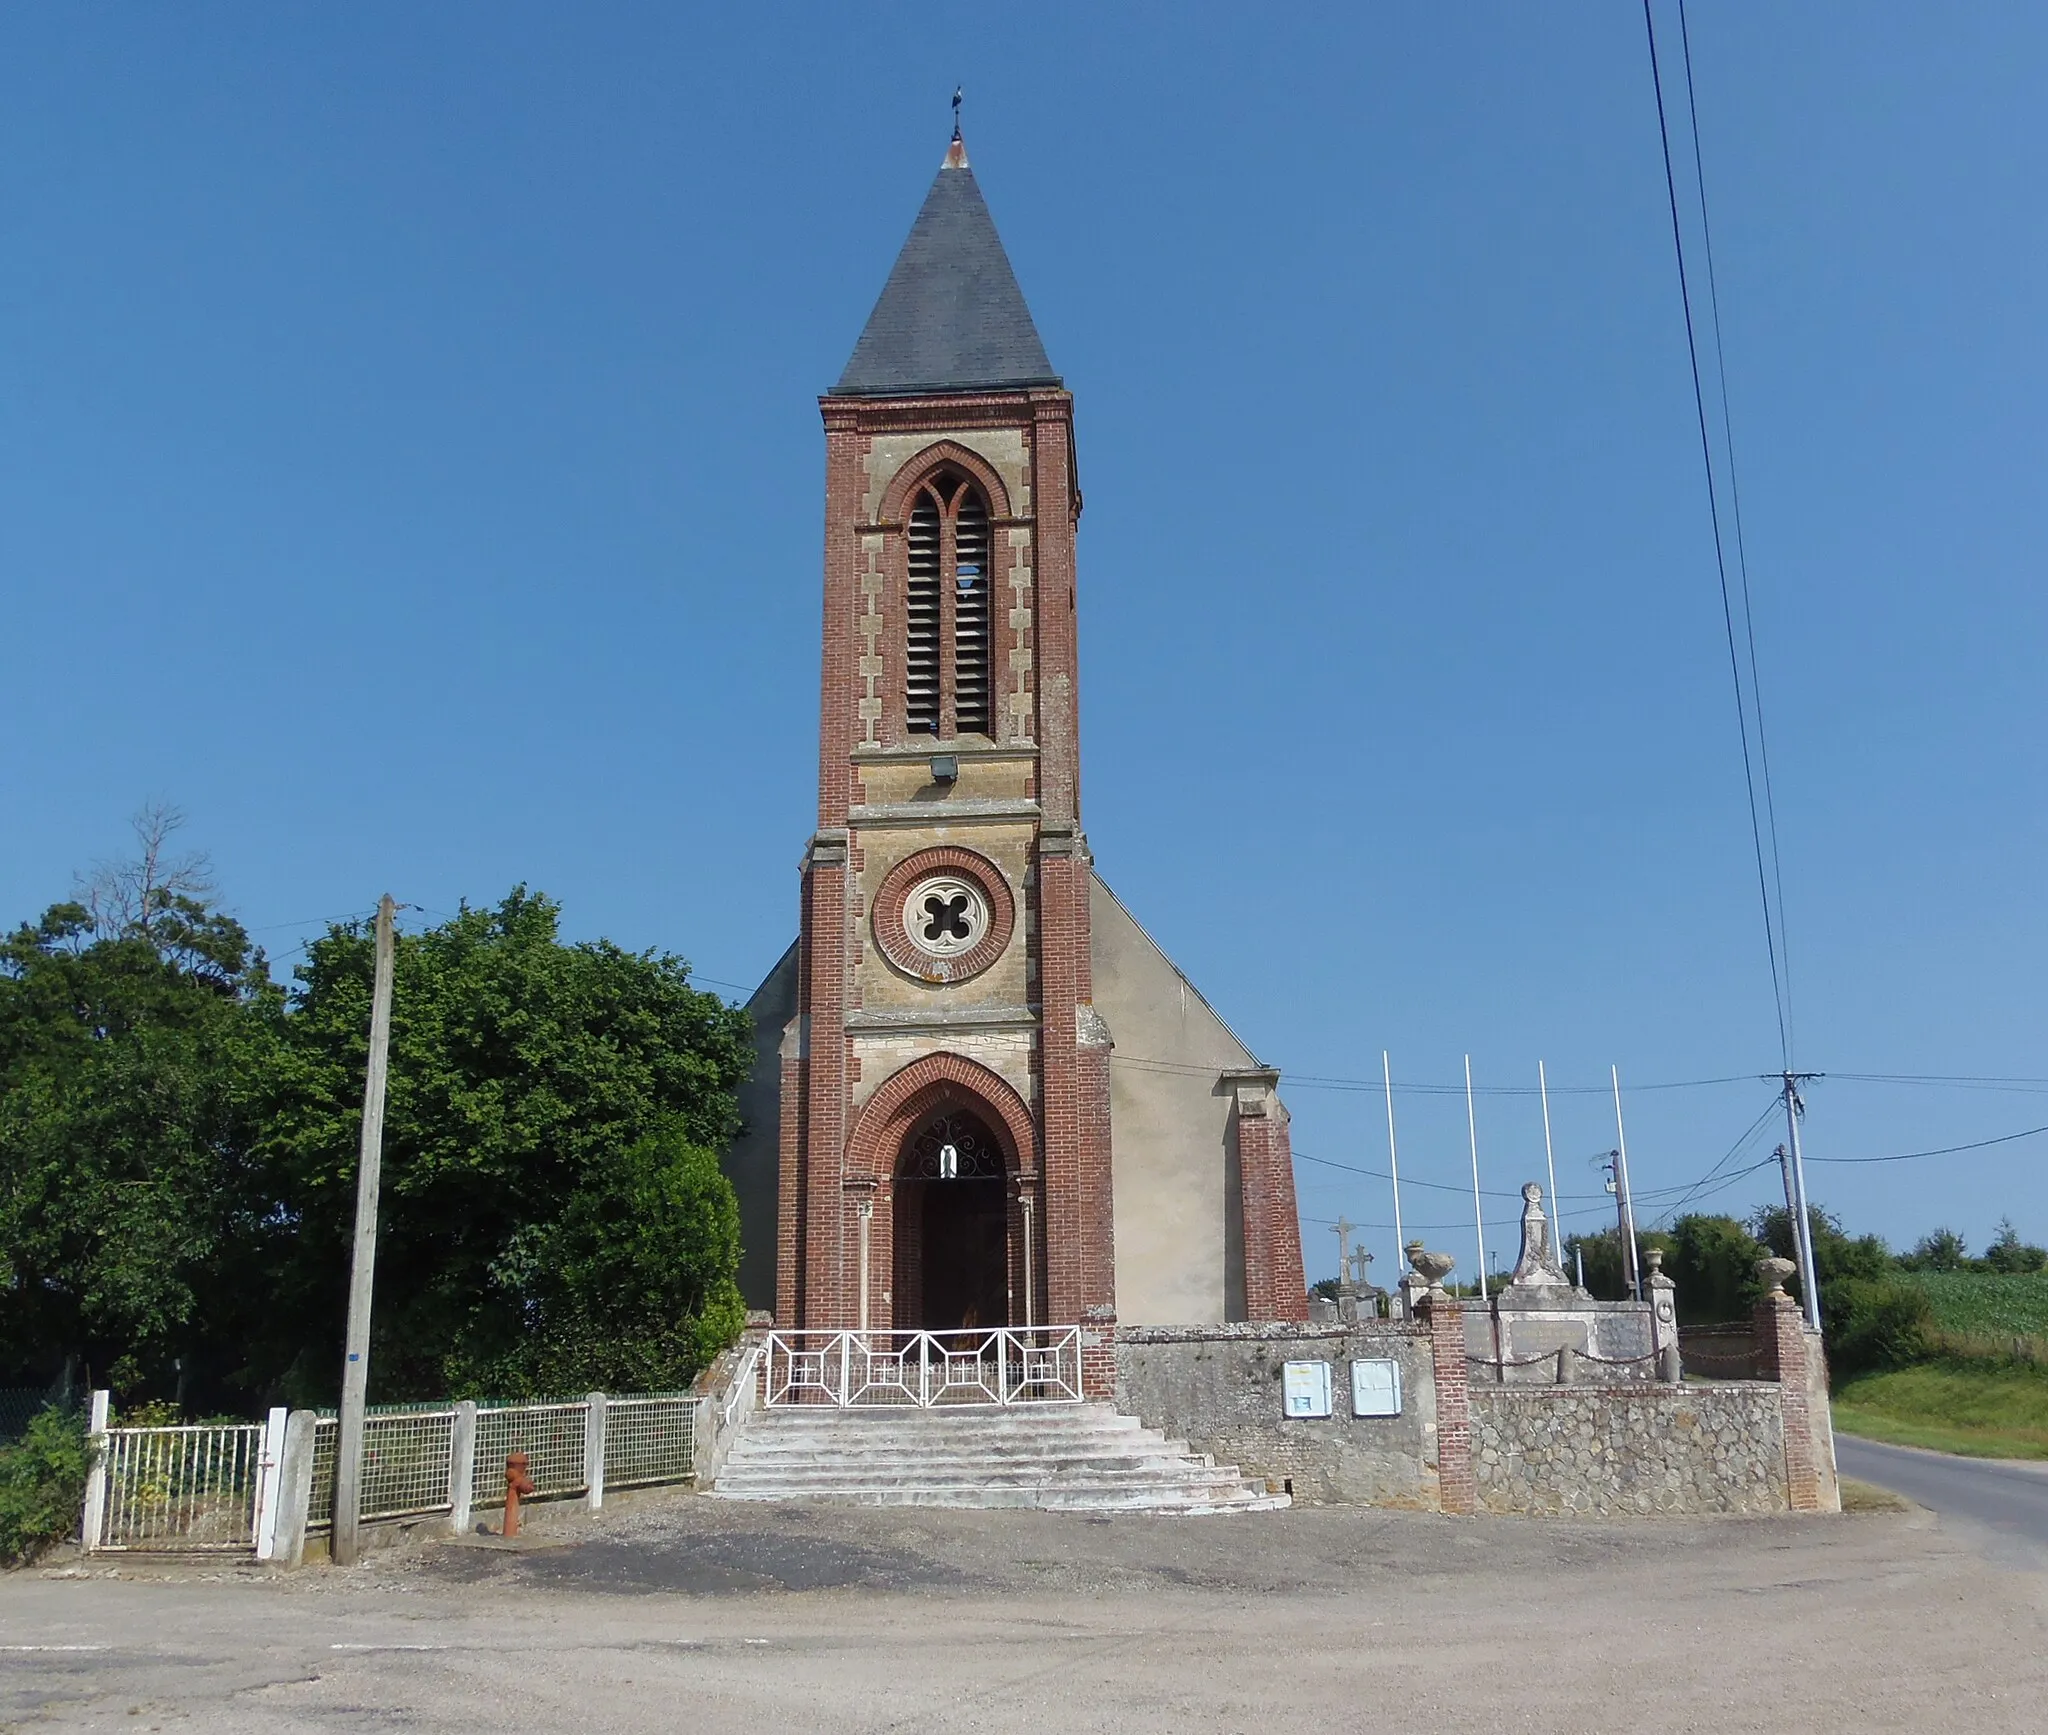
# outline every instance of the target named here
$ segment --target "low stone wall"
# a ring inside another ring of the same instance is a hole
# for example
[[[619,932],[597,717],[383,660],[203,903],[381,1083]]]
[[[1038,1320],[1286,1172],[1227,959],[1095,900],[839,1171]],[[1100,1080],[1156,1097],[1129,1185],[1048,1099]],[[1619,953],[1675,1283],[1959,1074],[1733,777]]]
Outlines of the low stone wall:
[[[1427,1328],[1384,1322],[1350,1324],[1119,1328],[1116,1344],[1116,1408],[1278,1487],[1290,1486],[1297,1501],[1437,1509],[1435,1382]],[[1362,1418],[1351,1415],[1349,1363],[1354,1359],[1391,1359],[1400,1366],[1404,1404],[1399,1416]],[[1290,1361],[1324,1361],[1332,1365],[1333,1415],[1326,1419],[1290,1419],[1283,1414],[1282,1367]]]
[[[1593,1388],[1471,1387],[1471,1452],[1480,1507],[1489,1512],[1535,1514],[1765,1514],[1786,1512],[1789,1504],[1780,1391],[1775,1383],[1732,1382],[1703,1386],[1643,1386]]]

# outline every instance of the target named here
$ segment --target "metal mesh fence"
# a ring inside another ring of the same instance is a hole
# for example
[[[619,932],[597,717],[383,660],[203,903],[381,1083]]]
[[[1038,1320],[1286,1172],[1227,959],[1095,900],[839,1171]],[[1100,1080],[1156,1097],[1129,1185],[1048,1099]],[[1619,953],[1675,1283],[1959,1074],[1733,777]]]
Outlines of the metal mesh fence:
[[[110,1429],[106,1436],[106,1505],[99,1546],[109,1550],[248,1550],[252,1547],[263,1430],[260,1425],[204,1425],[141,1429]]]
[[[366,1417],[360,1517],[367,1520],[449,1510],[454,1417],[452,1408],[430,1411],[391,1411]]]
[[[604,1478],[608,1488],[684,1479],[692,1475],[696,1402],[684,1396],[650,1394],[609,1398],[605,1413]]]
[[[311,1494],[308,1511],[308,1530],[332,1528],[335,1470],[338,1448],[338,1419],[331,1417],[319,1417],[315,1425]]]
[[[361,1518],[366,1521],[449,1511],[456,1411],[450,1406],[375,1406],[366,1416]],[[526,1451],[538,1498],[586,1492],[584,1452],[588,1404],[580,1400],[537,1404],[478,1405],[471,1496],[477,1508],[491,1507],[503,1498],[505,1458],[513,1451]],[[605,1421],[605,1481],[614,1488],[691,1479],[698,1401],[685,1394],[637,1394],[607,1398]],[[308,1531],[331,1530],[339,1427],[336,1417],[322,1415],[315,1422]]]
[[[515,1451],[526,1451],[537,1497],[575,1493],[587,1487],[584,1472],[585,1402],[573,1402],[478,1410],[472,1499],[481,1506],[503,1497],[506,1456]]]
[[[43,1388],[0,1388],[0,1444],[11,1442],[25,1432],[30,1422],[51,1400]]]

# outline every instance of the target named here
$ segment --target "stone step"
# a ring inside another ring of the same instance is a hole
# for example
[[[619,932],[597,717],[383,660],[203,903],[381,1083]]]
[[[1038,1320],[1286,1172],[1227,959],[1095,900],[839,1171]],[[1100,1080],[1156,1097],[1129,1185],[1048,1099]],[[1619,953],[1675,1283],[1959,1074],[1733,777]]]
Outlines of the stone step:
[[[1281,1510],[1292,1504],[1289,1496],[1267,1494],[1242,1485],[1216,1493],[1168,1487],[1145,1489],[991,1487],[980,1484],[922,1484],[918,1485],[853,1487],[823,1491],[727,1491],[722,1485],[716,1492],[720,1497],[759,1503],[808,1503],[871,1506],[912,1506],[1086,1512],[1124,1512],[1174,1516],[1191,1516],[1228,1512]]]
[[[758,1501],[819,1501],[844,1504],[970,1506],[1079,1511],[1158,1512],[1178,1515],[1275,1509],[1291,1502],[1247,1483],[1238,1471],[1100,1403],[1069,1405],[854,1409],[807,1405],[760,1410],[747,1417],[711,1492],[722,1497]]]
[[[1039,1462],[1004,1468],[978,1466],[966,1461],[916,1462],[899,1468],[879,1465],[806,1465],[797,1467],[729,1462],[719,1476],[719,1487],[798,1485],[817,1488],[917,1481],[1027,1486],[1086,1482],[1230,1487],[1243,1484],[1234,1466],[1202,1467],[1183,1463],[1148,1461],[1125,1464]]]

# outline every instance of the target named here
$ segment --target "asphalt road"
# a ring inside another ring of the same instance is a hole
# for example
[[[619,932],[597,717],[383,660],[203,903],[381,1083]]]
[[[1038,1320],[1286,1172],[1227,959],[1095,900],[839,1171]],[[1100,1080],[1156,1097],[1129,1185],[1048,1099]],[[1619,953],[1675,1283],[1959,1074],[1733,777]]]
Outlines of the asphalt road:
[[[1332,1735],[1506,1735],[1568,1727],[1585,1735],[1906,1735],[1963,1725],[1974,1735],[2039,1735],[2048,1694],[2048,1574],[2002,1570],[1919,1509],[1836,1518],[1606,1521],[1459,1519],[1356,1509],[1308,1509],[1190,1520],[1013,1513],[753,1507],[681,1494],[584,1514],[539,1508],[530,1545],[424,1544],[349,1568],[275,1575],[222,1563],[72,1562],[0,1576],[0,1728],[203,1732],[207,1735],[392,1730],[411,1735],[809,1735]]]
[[[1974,1459],[1881,1444],[1840,1434],[1836,1435],[1837,1465],[1843,1475],[1890,1489],[1936,1512],[1947,1527],[2004,1563],[2048,1570],[2048,1465]]]

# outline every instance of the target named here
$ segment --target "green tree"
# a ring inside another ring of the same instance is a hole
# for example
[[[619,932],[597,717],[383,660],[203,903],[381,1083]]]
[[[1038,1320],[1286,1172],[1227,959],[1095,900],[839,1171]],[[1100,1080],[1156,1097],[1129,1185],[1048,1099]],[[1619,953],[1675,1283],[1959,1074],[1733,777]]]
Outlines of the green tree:
[[[137,820],[141,852],[136,862],[98,872],[78,900],[60,903],[0,941],[0,1355],[11,1379],[45,1382],[69,1360],[122,1387],[183,1392],[206,1375],[209,1311],[217,1302],[224,1253],[264,1204],[248,1159],[255,1109],[247,1084],[260,1070],[261,1011],[278,1003],[263,959],[238,924],[204,904],[201,863],[169,861],[164,847],[178,820],[174,810],[155,808]]]
[[[520,1340],[480,1378],[492,1391],[508,1395],[601,1389],[615,1391],[674,1389],[688,1380],[740,1333],[746,1314],[736,1281],[740,1245],[738,1203],[714,1152],[672,1129],[637,1141],[584,1176],[556,1219],[518,1231],[494,1275],[505,1290],[522,1298],[526,1308]]]
[[[1579,1260],[1583,1260],[1586,1289],[1597,1298],[1615,1300],[1627,1297],[1626,1258],[1618,1228],[1609,1228],[1596,1233],[1571,1235],[1565,1239],[1563,1265],[1567,1275],[1575,1276]],[[1639,1255],[1654,1248],[1666,1254],[1666,1272],[1670,1272],[1675,1248],[1674,1238],[1662,1231],[1639,1230],[1636,1238]],[[1641,1269],[1647,1274],[1647,1261]]]
[[[1824,1340],[1832,1372],[1837,1376],[1907,1363],[1927,1354],[1933,1322],[1932,1308],[1924,1292],[1901,1278],[1899,1263],[1880,1236],[1849,1237],[1838,1220],[1816,1205],[1809,1205],[1810,1232],[1819,1287]],[[1762,1209],[1751,1220],[1751,1229],[1776,1255],[1797,1261],[1793,1216],[1781,1206]],[[1787,1287],[1799,1293],[1801,1282],[1796,1276]]]
[[[2048,1250],[2022,1242],[2010,1218],[2001,1220],[1997,1234],[1986,1250],[1982,1260],[1986,1268],[1996,1273],[2019,1274],[2038,1272],[2048,1268]]]
[[[1963,1237],[1953,1229],[1941,1227],[1923,1237],[1907,1255],[1902,1256],[1900,1264],[1907,1269],[1923,1271],[1946,1272],[1964,1270],[1969,1262],[1967,1250]]]
[[[752,1060],[747,1015],[688,985],[688,966],[673,956],[628,952],[607,942],[562,943],[556,904],[519,887],[495,909],[473,909],[398,941],[372,1360],[372,1397],[382,1400],[488,1390],[505,1382],[586,1384],[602,1372],[677,1381],[738,1328],[736,1208],[711,1156],[738,1130],[735,1088]],[[277,1208],[262,1228],[279,1281],[268,1317],[250,1324],[256,1359],[294,1398],[322,1397],[337,1385],[373,961],[367,924],[340,924],[311,945],[288,1010],[278,1016],[263,1150],[278,1189]]]
[[[1705,1324],[1747,1320],[1762,1290],[1755,1272],[1756,1261],[1765,1256],[1765,1249],[1738,1219],[1720,1215],[1694,1214],[1677,1218],[1671,1232],[1673,1251],[1665,1269],[1676,1283],[1679,1314],[1682,1324]]]

